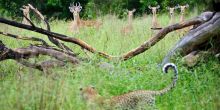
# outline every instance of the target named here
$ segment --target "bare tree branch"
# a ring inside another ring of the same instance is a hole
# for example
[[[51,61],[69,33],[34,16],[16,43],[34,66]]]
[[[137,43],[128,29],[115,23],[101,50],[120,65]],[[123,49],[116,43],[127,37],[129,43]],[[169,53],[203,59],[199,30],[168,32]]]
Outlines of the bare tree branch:
[[[76,58],[72,56],[65,54],[65,53],[50,49],[49,49],[42,47],[32,46],[28,48],[20,48],[14,49],[14,51],[24,55],[29,55],[31,58],[33,55],[36,56],[41,55],[39,54],[51,56],[57,59],[62,61],[66,61],[70,62],[74,64],[78,64],[79,62],[80,61]]]
[[[21,59],[17,60],[17,62],[27,67],[37,69],[41,71],[44,71],[45,69],[57,67],[63,66],[66,64],[64,62],[57,60],[49,60],[38,63],[30,63],[28,60],[24,59]]]
[[[136,48],[126,53],[121,56],[112,56],[103,52],[97,51],[96,49],[89,45],[85,42],[79,39],[73,37],[69,37],[65,35],[60,34],[53,32],[48,31],[40,28],[33,28],[30,26],[24,24],[18,23],[14,21],[7,20],[3,18],[0,18],[0,22],[3,23],[17,27],[33,31],[53,37],[63,41],[70,42],[76,44],[85,49],[93,53],[96,53],[105,58],[112,59],[116,59],[127,60],[134,57],[135,56],[144,52],[150,48],[162,39],[169,33],[173,31],[187,27],[193,25],[201,24],[202,23],[207,22],[207,19],[204,19],[200,17],[198,17],[191,20],[183,22],[184,23],[177,23],[173,25],[166,27],[161,30],[153,37],[149,40],[144,42],[143,44]]]
[[[43,69],[41,65],[39,64],[31,63],[24,59],[21,59],[17,60],[17,62],[27,67],[37,69],[41,71],[43,71]]]
[[[63,66],[66,64],[62,61],[56,60],[49,60],[41,62],[40,61],[40,65],[44,68],[51,68]]]
[[[193,25],[199,24],[205,21],[201,20],[203,19],[198,18],[197,19],[193,19],[182,23],[177,23],[173,25],[171,25],[167,27],[166,27],[161,30],[153,37],[147,41],[146,40],[143,44],[136,48],[132,50],[127,53],[124,54],[121,58],[121,59],[126,60],[131,58],[139,54],[144,52],[153,46],[162,39],[169,33],[173,31],[187,27]]]
[[[48,39],[54,44],[60,48],[66,50],[68,52],[73,53],[73,51],[68,47],[62,43],[52,37],[48,35]],[[35,12],[38,17],[43,20],[46,25],[47,30],[50,31],[51,31],[50,26],[46,18],[42,15],[40,11],[39,11],[30,4],[27,5],[31,8],[29,9],[31,9]]]
[[[6,60],[9,59],[15,59],[15,60],[31,58],[31,57],[35,57],[41,54],[42,55],[47,55],[55,58],[62,61],[66,61],[70,62],[74,64],[79,64],[80,61],[75,57],[71,56],[59,51],[50,49],[43,47],[31,46],[27,48],[21,48],[13,49],[13,50],[9,48],[7,48],[0,40],[0,61]]]
[[[190,52],[205,46],[203,45],[205,44],[211,39],[216,36],[218,37],[220,33],[220,12],[217,12],[213,14],[215,15],[211,17],[211,19],[204,23],[200,25],[196,28],[188,32],[181,40],[177,42],[175,46],[171,49],[163,60],[161,65],[165,65],[165,64],[170,62],[170,58],[178,52],[179,53],[185,54],[190,53]],[[212,46],[214,46],[213,43]],[[208,44],[210,44],[209,42]]]
[[[8,36],[12,38],[24,40],[28,40],[40,42],[44,45],[47,46],[49,46],[44,40],[39,38],[33,37],[24,37],[17,35],[12,34],[4,32],[1,32],[0,30],[0,34],[5,35],[3,36]]]
[[[65,35],[60,34],[53,32],[48,31],[44,29],[36,27],[37,28],[34,28],[31,26],[23,24],[13,21],[2,18],[0,18],[0,22],[3,23],[13,26],[25,29],[36,32],[46,35],[48,35],[52,37],[56,38],[63,41],[70,42],[76,44],[89,51],[93,53],[97,53],[107,58],[110,57],[112,57],[102,52],[97,52],[96,49],[89,45],[85,42],[79,39],[73,37],[69,37]]]
[[[23,14],[23,15],[27,21],[32,25],[30,26],[36,27],[34,24],[27,16]]]

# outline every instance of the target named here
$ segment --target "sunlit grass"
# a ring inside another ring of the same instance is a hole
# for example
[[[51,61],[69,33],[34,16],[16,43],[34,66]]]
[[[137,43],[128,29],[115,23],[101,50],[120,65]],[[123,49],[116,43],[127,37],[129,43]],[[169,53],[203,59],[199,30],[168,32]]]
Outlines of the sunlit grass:
[[[92,58],[90,62],[83,62],[78,67],[68,63],[65,67],[62,67],[51,70],[51,74],[46,76],[40,71],[28,68],[25,67],[12,60],[2,61],[0,64],[0,110],[24,109],[26,110],[37,109],[50,109],[54,110],[58,109],[75,110],[83,110],[88,109],[85,104],[80,98],[79,93],[79,88],[90,85],[95,86],[100,94],[106,97],[109,97],[122,94],[129,91],[142,89],[157,90],[164,88],[170,83],[172,74],[163,74],[158,67],[158,65],[171,47],[179,40],[180,36],[175,32],[171,33],[153,47],[144,53],[137,56],[125,62],[109,62],[109,63],[114,65],[115,68],[111,71],[99,68],[98,63],[108,61],[95,55],[91,54]],[[179,79],[176,88],[163,96],[156,97],[156,108],[167,110],[189,110],[198,110],[202,109],[209,110],[217,110],[220,106],[220,79],[220,74],[219,70],[220,62],[211,56],[207,61],[202,62],[193,68],[188,68],[183,65],[179,56],[173,61],[178,65],[179,71]],[[120,20],[113,16],[107,16],[100,18],[103,22],[103,24],[101,28],[97,30],[92,28],[86,28],[81,30],[77,35],[68,31],[69,20],[68,22],[56,20],[51,22],[52,31],[81,39],[85,41],[100,51],[103,51],[116,56],[120,55],[134,48],[135,48],[148,39],[152,37],[152,33],[150,29],[151,23],[151,16],[147,16],[146,18],[139,17],[134,20],[134,30],[130,35],[124,36],[120,33],[120,29],[126,24],[126,21]],[[42,38],[48,41],[46,36],[7,26],[0,23],[1,31],[7,31],[16,34],[20,34],[26,36],[33,36]],[[1,35],[0,38],[8,47],[15,48],[28,46],[31,42],[12,39]],[[81,56],[85,56],[84,54],[78,46],[70,43],[65,43]],[[166,26],[169,22],[169,18],[165,15],[162,15],[158,18],[162,26]],[[38,61],[48,59],[48,57],[41,57],[40,58],[31,60],[38,62]]]

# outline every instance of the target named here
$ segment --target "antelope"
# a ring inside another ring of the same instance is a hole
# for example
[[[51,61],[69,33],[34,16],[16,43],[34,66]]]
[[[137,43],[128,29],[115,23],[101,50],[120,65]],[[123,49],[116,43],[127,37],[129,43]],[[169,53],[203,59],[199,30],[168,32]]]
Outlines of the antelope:
[[[122,34],[127,34],[133,30],[133,23],[132,25],[133,19],[133,15],[136,10],[136,9],[131,10],[133,11],[128,11],[128,22],[127,26],[123,27],[123,29],[121,31]]]
[[[189,6],[187,3],[186,5],[180,6],[178,4],[179,9],[180,7],[181,12],[179,13],[181,13],[180,18],[180,23],[184,22],[185,20],[185,16],[184,18],[186,8],[190,7]]]
[[[30,21],[30,16],[29,11],[30,13],[30,7],[29,6],[25,6],[25,5],[21,8],[19,9],[23,11],[23,15],[26,16]],[[22,23],[27,25],[31,25],[25,17],[23,17]]]
[[[186,7],[187,8],[190,6],[187,4],[185,5],[178,5],[178,6],[180,9],[180,15],[181,13],[180,18],[180,23],[184,22],[185,20],[185,16],[184,18],[185,14]],[[184,29],[181,31],[180,29],[180,34],[184,34],[184,32],[186,32],[192,28],[193,27],[188,27]]]
[[[161,8],[160,7],[159,5],[156,7],[154,7],[148,6],[149,10],[150,8],[153,14],[152,23],[152,28],[150,29],[156,29],[160,27],[160,26],[157,20],[157,9]]]
[[[73,16],[74,20],[71,22],[70,27],[69,27],[71,31],[74,31],[79,32],[80,27],[92,27],[99,28],[102,24],[101,22],[89,20],[85,21],[80,19],[80,18],[79,14],[82,9],[82,7],[80,3],[78,1],[78,4],[77,2],[75,6],[74,3],[70,4],[69,9],[72,14],[73,12]]]
[[[178,10],[178,6],[174,6],[176,7],[167,7],[168,11],[169,9],[170,19],[169,25],[170,23],[170,25],[175,23],[174,13],[177,8]]]

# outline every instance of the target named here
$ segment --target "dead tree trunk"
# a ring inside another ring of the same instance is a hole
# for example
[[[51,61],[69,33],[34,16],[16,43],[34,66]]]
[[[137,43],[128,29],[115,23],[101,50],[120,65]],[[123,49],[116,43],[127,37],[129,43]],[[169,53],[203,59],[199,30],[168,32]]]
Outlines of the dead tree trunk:
[[[220,12],[205,12],[206,16],[203,16],[208,19],[211,19],[206,22],[201,24],[194,29],[193,29],[178,42],[169,52],[163,60],[162,65],[164,65],[169,62],[170,62],[170,58],[175,54],[180,52],[181,53],[184,55],[185,55],[192,52],[193,51],[197,51],[201,49],[207,42],[214,37],[217,37],[216,41],[217,40],[219,40],[220,30]]]
[[[26,48],[23,48],[11,49],[5,46],[2,42],[1,40],[0,42],[0,61],[1,61],[9,59],[19,60],[20,59],[27,59],[33,57],[35,57],[41,55],[46,55],[56,58],[57,60],[66,61],[70,62],[74,64],[79,64],[80,61],[75,57],[66,54],[61,51],[56,50],[54,49],[42,47],[35,46],[31,46]]]
[[[69,37],[65,35],[60,34],[53,32],[48,31],[41,28],[31,26],[19,23],[2,18],[0,18],[0,22],[3,23],[13,26],[33,31],[46,35],[48,35],[55,38],[66,42],[70,42],[76,44],[85,49],[93,53],[96,53],[105,58],[112,59],[128,60],[129,59],[134,57],[135,56],[144,52],[150,48],[162,39],[169,33],[173,31],[187,27],[193,25],[200,24],[206,22],[203,18],[198,17],[188,21],[181,23],[179,23],[166,27],[149,40],[145,41],[143,44],[136,48],[126,53],[121,56],[114,56],[107,54],[108,53],[98,51],[94,48],[85,42],[79,39],[73,37]]]
[[[65,35],[60,34],[39,28],[35,26],[31,26],[19,23],[2,18],[0,18],[0,23],[4,23],[13,26],[36,32],[67,42],[70,42],[76,44],[89,51],[93,53],[95,53],[99,54],[99,55],[109,59],[113,59],[114,58],[122,60],[127,60],[134,57],[135,56],[144,52],[153,46],[162,39],[170,32],[187,27],[193,25],[194,25],[194,29],[192,30],[177,43],[174,47],[164,59],[162,64],[164,65],[165,63],[169,62],[171,56],[178,52],[188,53],[189,52],[196,49],[200,46],[205,43],[211,38],[212,38],[217,35],[220,34],[220,12],[207,12],[203,13],[199,16],[191,20],[183,22],[184,23],[179,23],[166,27],[161,30],[153,37],[149,40],[145,41],[143,44],[136,48],[126,53],[121,56],[112,56],[103,52],[97,51],[96,49],[89,45],[85,42],[79,39],[73,37],[69,37]]]
[[[69,53],[72,53],[73,55],[73,51],[67,46],[62,43],[56,39],[48,35],[48,39],[54,44],[58,47]],[[39,11],[30,4],[28,4],[28,7],[32,10],[33,10],[36,15],[46,24],[46,28],[48,31],[52,31],[51,30],[49,23],[46,18],[42,15],[40,11]]]

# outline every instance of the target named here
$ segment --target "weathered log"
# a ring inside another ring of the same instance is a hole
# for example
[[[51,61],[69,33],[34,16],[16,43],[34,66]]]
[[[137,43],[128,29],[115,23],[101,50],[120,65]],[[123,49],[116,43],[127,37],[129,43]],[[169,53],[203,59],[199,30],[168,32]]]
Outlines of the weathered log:
[[[42,68],[48,69],[46,68],[52,68],[56,67],[65,66],[65,63],[63,61],[55,60],[46,60],[48,61],[44,61],[39,64],[43,67]]]
[[[27,37],[23,36],[25,37],[18,35],[16,35],[4,32],[0,32],[0,34],[13,38],[17,39],[26,40],[35,41],[40,42],[45,46],[49,46],[44,40],[39,38],[33,37]]]
[[[202,60],[206,58],[208,58],[206,57],[212,54],[212,53],[208,51],[192,51],[192,52],[182,58],[183,63],[187,65],[189,67],[194,67],[196,65]]]
[[[41,54],[42,55],[46,55],[51,56],[59,60],[64,61],[68,61],[74,64],[78,64],[79,62],[79,60],[75,57],[65,54],[65,53],[50,49],[45,48],[43,47],[31,46],[28,48],[20,48],[14,49],[14,51],[24,55],[27,55],[31,57],[34,55],[35,56],[37,56]]]
[[[48,31],[37,27],[34,28],[30,26],[12,21],[2,18],[0,18],[0,22],[3,23],[13,26],[25,29],[32,31],[33,31],[53,37],[63,41],[70,42],[76,44],[89,51],[93,53],[97,53],[105,58],[112,59],[117,58],[115,59],[127,60],[135,56],[144,52],[150,48],[163,38],[166,37],[164,36],[170,32],[180,29],[193,25],[199,24],[207,21],[200,17],[198,17],[191,20],[184,22],[180,24],[180,23],[175,24],[164,28],[157,34],[155,36],[138,47],[121,56],[115,57],[117,56],[112,56],[103,52],[100,52],[96,50],[96,49],[89,45],[85,42],[79,39],[73,37],[69,37],[65,35],[60,34],[53,32]]]
[[[100,55],[106,57],[104,58],[109,58],[109,59],[113,58],[113,57],[103,52],[98,52],[96,49],[89,45],[85,42],[79,39],[73,37],[69,37],[65,35],[60,34],[53,32],[48,31],[44,29],[36,27],[34,28],[31,26],[23,24],[13,21],[2,18],[0,18],[0,22],[3,23],[13,26],[25,29],[36,32],[46,35],[48,35],[52,37],[56,38],[63,41],[70,42],[76,44],[89,51],[93,53],[98,53]]]
[[[2,42],[1,40],[0,43],[0,61],[2,61],[8,59],[12,59],[23,58],[27,58],[27,56],[23,55],[20,54],[16,52],[11,49],[7,48]]]
[[[64,62],[57,60],[49,60],[38,63],[31,63],[25,59],[20,59],[18,60],[17,61],[17,62],[27,67],[37,69],[41,71],[45,71],[50,68],[59,67],[63,66],[66,64]]]
[[[135,49],[125,54],[124,54],[122,58],[125,60],[129,59],[129,58],[137,55],[141,53],[142,53],[150,48],[162,39],[169,33],[173,31],[187,27],[193,25],[200,25],[205,22],[206,22],[212,18],[213,14],[214,13],[203,13],[199,16],[195,18],[191,19],[193,20],[186,21],[182,23],[177,23],[164,28],[157,33],[154,37],[147,41],[143,44]]]
[[[27,67],[37,69],[41,71],[43,71],[43,69],[41,65],[39,64],[31,63],[24,59],[21,59],[17,60],[17,62]]]
[[[7,48],[0,40],[0,61],[6,60],[9,59],[19,60],[20,59],[25,59],[38,56],[39,55],[47,55],[55,58],[62,61],[66,61],[70,62],[74,64],[79,64],[80,61],[75,57],[69,55],[59,51],[43,47],[31,46],[27,48],[22,48],[12,49],[14,50]]]
[[[66,52],[65,50],[60,50],[52,47],[48,44],[47,43],[47,42],[42,39],[34,37],[27,37],[23,36],[25,37],[19,35],[15,35],[10,33],[2,32],[0,32],[0,34],[13,38],[24,40],[28,40],[42,42],[43,46],[47,47],[46,48],[58,51],[62,52],[72,56],[76,56],[79,54],[75,54],[74,52],[74,54],[69,52],[67,53]]]
[[[35,27],[34,23],[25,15],[23,14],[24,17],[28,23],[29,24],[34,27]]]
[[[195,51],[191,52],[191,53],[187,55],[182,58],[183,63],[187,65],[188,67],[192,67],[196,65],[198,63],[200,55],[199,56],[198,51]]]
[[[48,39],[54,44],[60,48],[65,50],[70,53],[74,53],[73,52],[69,47],[64,44],[60,42],[56,39],[48,35]],[[46,25],[46,29],[49,31],[51,31],[49,23],[46,18],[42,15],[40,11],[39,11],[30,4],[27,5],[31,8],[29,9],[32,9],[39,18],[43,21],[44,21],[44,22]]]
[[[170,62],[170,58],[175,54],[178,52],[181,52],[188,53],[194,50],[199,46],[204,43],[208,41],[210,39],[220,34],[220,12],[214,13],[214,16],[213,16],[206,22],[200,25],[196,28],[192,30],[179,41],[169,52],[163,60],[162,65],[166,64],[166,63]]]

